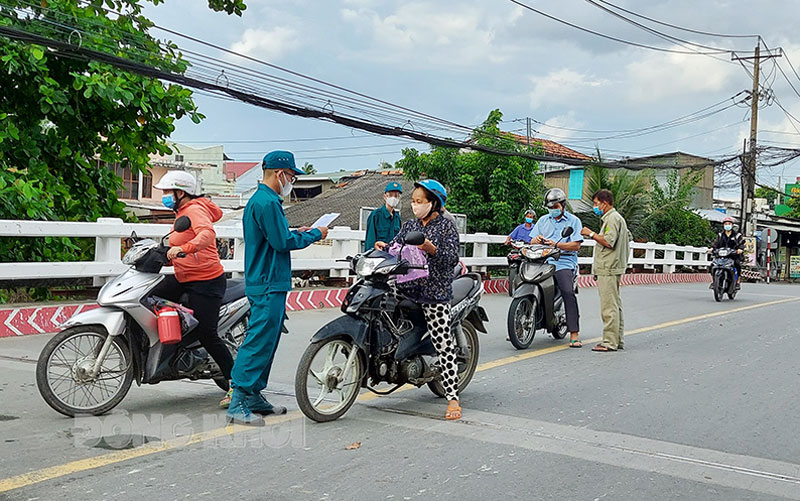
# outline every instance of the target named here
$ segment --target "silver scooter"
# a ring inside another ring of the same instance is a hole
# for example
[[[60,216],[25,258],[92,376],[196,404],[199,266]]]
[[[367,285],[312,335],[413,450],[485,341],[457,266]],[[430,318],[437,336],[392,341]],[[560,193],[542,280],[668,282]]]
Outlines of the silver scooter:
[[[538,329],[547,329],[555,339],[563,339],[567,333],[566,312],[561,294],[555,282],[555,265],[548,263],[550,259],[558,260],[561,256],[561,251],[554,246],[525,244],[517,247],[524,259],[519,268],[520,283],[515,288],[507,319],[508,339],[517,350],[527,349],[531,344]],[[573,228],[567,227],[562,232],[562,237],[559,242],[573,233]],[[575,274],[573,284],[574,291],[577,295],[577,276]]]
[[[138,385],[178,379],[211,379],[226,392],[229,384],[214,361],[197,341],[186,346],[181,343],[165,345],[159,341],[156,308],[160,301],[149,294],[165,278],[159,271],[167,264],[166,253],[169,247],[164,243],[169,234],[160,241],[132,238],[135,242],[121,261],[130,268],[104,285],[97,296],[99,308],[75,315],[62,325],[63,330],[51,339],[41,352],[37,364],[36,376],[38,389],[44,399],[54,410],[71,417],[82,414],[101,415],[116,407],[126,396],[134,379]],[[245,295],[243,280],[228,280],[219,315],[218,332],[234,357],[245,336],[251,307]],[[182,311],[182,335],[186,335],[195,320],[188,311]],[[181,232],[191,228],[191,221],[184,216],[176,219],[173,232]]]

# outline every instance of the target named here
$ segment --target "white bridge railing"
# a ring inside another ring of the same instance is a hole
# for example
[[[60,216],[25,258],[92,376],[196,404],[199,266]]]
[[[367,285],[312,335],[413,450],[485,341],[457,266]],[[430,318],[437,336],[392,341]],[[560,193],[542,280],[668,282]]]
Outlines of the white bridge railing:
[[[95,259],[91,261],[69,262],[34,262],[0,263],[0,280],[19,280],[93,277],[95,285],[103,283],[106,278],[118,275],[127,268],[121,262],[122,239],[129,237],[134,231],[137,236],[158,239],[169,232],[170,226],[165,224],[137,224],[123,223],[120,219],[106,218],[93,222],[55,222],[12,220],[0,220],[0,237],[87,237],[96,239]],[[333,277],[346,277],[349,273],[349,264],[338,260],[361,251],[365,233],[345,227],[335,227],[329,231],[327,240],[293,253],[292,270],[328,271]],[[630,265],[652,269],[659,267],[666,273],[673,273],[677,267],[695,268],[708,266],[707,248],[632,242]],[[489,257],[488,244],[503,244],[506,236],[477,233],[461,235],[461,243],[473,244],[472,255],[463,257],[462,261],[473,270],[484,271],[490,267],[506,267],[506,257]],[[238,274],[244,272],[242,226],[219,225],[215,227],[217,238],[234,240],[234,259],[223,260],[224,270]],[[579,257],[579,264],[591,264],[592,256]],[[593,251],[594,241],[583,243]]]

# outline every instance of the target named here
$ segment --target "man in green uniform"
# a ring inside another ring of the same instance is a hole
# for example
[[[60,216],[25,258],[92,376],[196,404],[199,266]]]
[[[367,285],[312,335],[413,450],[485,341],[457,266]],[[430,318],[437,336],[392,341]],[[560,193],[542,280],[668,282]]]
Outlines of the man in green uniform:
[[[367,221],[366,235],[364,249],[366,251],[373,249],[376,241],[391,242],[401,229],[401,220],[399,212],[397,210],[400,205],[400,197],[402,193],[402,187],[400,183],[396,182],[390,182],[386,187],[383,197],[384,201],[384,205],[371,213]]]
[[[263,179],[244,210],[243,227],[245,247],[245,291],[251,306],[251,314],[245,340],[239,349],[232,373],[232,394],[226,417],[228,422],[262,426],[266,424],[259,415],[284,414],[286,409],[268,402],[261,393],[266,387],[283,325],[287,292],[291,289],[291,268],[290,251],[304,248],[327,237],[328,229],[303,227],[298,230],[290,230],[282,205],[282,198],[289,195],[297,175],[305,174],[296,165],[292,153],[285,151],[273,151],[265,156],[262,162]]]
[[[593,273],[597,278],[601,308],[601,315],[604,325],[602,342],[592,349],[593,351],[610,352],[623,349],[623,337],[624,325],[622,304],[619,290],[621,278],[627,268],[630,250],[630,235],[625,219],[613,206],[613,194],[608,190],[600,190],[593,196],[594,212],[601,217],[601,229],[599,234],[584,226],[581,234],[596,241],[594,253]]]

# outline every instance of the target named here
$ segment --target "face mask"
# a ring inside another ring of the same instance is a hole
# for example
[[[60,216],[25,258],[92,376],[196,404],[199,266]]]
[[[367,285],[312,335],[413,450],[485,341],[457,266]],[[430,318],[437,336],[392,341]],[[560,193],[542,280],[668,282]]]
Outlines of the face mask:
[[[549,213],[552,218],[556,219],[561,216],[561,209],[548,209]]]
[[[386,204],[391,207],[394,208],[398,207],[400,203],[400,199],[397,197],[387,197],[386,200]]]
[[[525,219],[526,223],[533,223],[533,218],[527,217]]]
[[[279,176],[278,181],[280,188],[280,195],[284,197],[288,196],[292,191],[293,187],[293,183],[289,182],[286,182],[286,184],[282,183]],[[286,176],[285,172],[284,174],[284,178]]]
[[[601,216],[605,213],[604,212],[603,210],[596,206],[594,208],[593,206],[593,211],[596,215]]]
[[[731,225],[724,225],[724,229],[727,231],[731,231],[733,228],[733,226]]]
[[[412,203],[412,210],[415,216],[420,219],[423,219],[428,216],[431,211],[432,207],[432,203],[428,202],[430,203],[424,204],[420,204]]]
[[[166,195],[162,195],[162,202],[165,207],[169,209],[174,209],[176,204],[175,203],[175,199],[174,195],[170,194]]]

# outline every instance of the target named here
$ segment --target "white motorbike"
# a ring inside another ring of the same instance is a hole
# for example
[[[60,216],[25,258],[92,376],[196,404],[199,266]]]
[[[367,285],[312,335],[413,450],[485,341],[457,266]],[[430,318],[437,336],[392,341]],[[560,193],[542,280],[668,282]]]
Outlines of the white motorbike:
[[[132,237],[135,243],[122,259],[130,268],[104,285],[97,296],[98,308],[73,316],[62,325],[63,330],[51,339],[43,349],[37,362],[36,379],[40,394],[54,410],[71,417],[82,414],[101,415],[116,407],[126,396],[134,379],[139,384],[154,384],[167,380],[190,379],[211,379],[226,392],[229,384],[217,365],[198,341],[185,346],[181,343],[164,345],[160,342],[156,309],[160,301],[149,294],[165,277],[159,272],[167,262],[166,253],[169,248],[164,242],[169,234],[159,242]],[[244,294],[244,280],[228,280],[219,316],[218,332],[234,357],[246,334],[250,305]],[[182,335],[187,335],[195,319],[185,310],[182,314]],[[184,216],[176,220],[173,231],[182,232],[191,227],[191,221]]]

